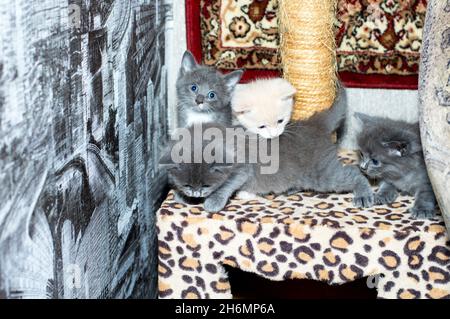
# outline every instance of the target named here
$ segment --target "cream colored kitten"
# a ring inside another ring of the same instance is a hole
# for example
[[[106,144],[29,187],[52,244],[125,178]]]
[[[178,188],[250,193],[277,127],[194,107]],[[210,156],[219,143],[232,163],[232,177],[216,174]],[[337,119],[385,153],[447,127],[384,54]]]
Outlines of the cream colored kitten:
[[[233,111],[237,119],[245,128],[251,132],[259,135],[264,138],[270,139],[281,135],[284,131],[286,124],[289,123],[294,103],[293,98],[296,92],[295,88],[286,80],[278,78],[272,79],[260,79],[236,88],[231,102]]]

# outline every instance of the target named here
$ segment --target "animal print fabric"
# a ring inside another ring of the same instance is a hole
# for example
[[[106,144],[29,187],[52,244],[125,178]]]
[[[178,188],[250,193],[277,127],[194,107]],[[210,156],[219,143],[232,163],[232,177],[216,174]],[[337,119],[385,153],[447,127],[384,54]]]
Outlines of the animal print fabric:
[[[418,71],[423,28],[427,4],[427,0],[338,0],[336,30],[337,54],[337,62],[339,70],[362,74],[405,75],[417,75]],[[274,70],[281,69],[279,51],[280,39],[278,27],[278,0],[200,0],[203,62],[208,65],[213,65],[221,69],[239,69],[237,68]]]
[[[322,281],[330,284],[341,284],[372,275],[370,283],[377,283],[378,297],[407,299],[416,298],[450,298],[450,244],[443,221],[440,215],[433,220],[413,220],[406,211],[413,202],[413,197],[401,196],[394,204],[366,209],[359,209],[352,207],[352,194],[319,194],[303,192],[290,196],[266,197],[260,200],[246,201],[234,199],[221,213],[206,213],[201,206],[191,206],[175,203],[171,193],[158,212],[159,266],[159,298],[232,298],[231,289],[223,265],[227,265],[277,281],[296,279],[309,279]],[[352,153],[342,153],[342,159],[345,164],[353,164],[355,160]]]

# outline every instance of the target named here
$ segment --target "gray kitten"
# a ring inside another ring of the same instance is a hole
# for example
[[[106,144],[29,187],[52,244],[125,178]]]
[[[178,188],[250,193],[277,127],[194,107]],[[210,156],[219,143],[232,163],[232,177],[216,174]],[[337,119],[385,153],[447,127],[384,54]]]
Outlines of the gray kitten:
[[[283,134],[279,136],[279,172],[273,175],[267,175],[261,174],[258,165],[253,166],[248,180],[240,189],[244,194],[243,198],[250,194],[264,195],[270,193],[276,194],[291,193],[303,190],[308,190],[327,193],[332,192],[341,192],[354,191],[354,205],[358,207],[369,207],[373,205],[373,192],[368,181],[356,166],[343,166],[337,156],[337,145],[332,142],[331,133],[337,130],[342,124],[345,118],[346,106],[341,97],[336,103],[334,107],[328,111],[317,114],[305,121],[295,121],[288,124]]]
[[[236,163],[235,156],[235,150],[227,147],[224,139],[218,139],[213,142],[214,147],[223,147],[225,150],[223,159],[220,163],[218,162],[207,163],[203,157],[201,162],[195,164],[193,158],[193,152],[204,151],[207,145],[211,146],[211,142],[204,140],[196,145],[192,139],[192,151],[190,163],[174,163],[171,157],[171,153],[174,146],[179,140],[176,139],[171,141],[159,163],[168,170],[169,182],[174,189],[176,202],[191,204],[195,204],[204,201],[204,209],[209,212],[217,212],[222,210],[226,205],[229,199],[243,183],[247,180],[248,174],[248,165]],[[219,129],[225,137],[225,127],[212,123],[202,125],[203,130],[213,127]],[[227,163],[226,160],[227,152],[233,152],[231,162]],[[194,136],[194,126],[188,128],[190,136]]]
[[[368,116],[357,112],[355,116],[361,120],[364,128],[358,137],[358,143],[361,153],[360,169],[368,176],[381,181],[379,189],[375,196],[375,204],[388,204],[394,202],[398,195],[397,190],[405,192],[416,197],[414,205],[410,210],[414,218],[430,218],[435,216],[436,200],[427,173],[422,151],[419,127],[418,123],[411,124],[403,121],[396,121],[386,118]]]
[[[188,127],[193,124],[200,123],[214,122],[227,126],[231,125],[232,120],[232,116],[230,104],[231,96],[235,87],[239,82],[244,71],[239,70],[223,75],[213,68],[197,64],[194,58],[190,52],[186,51],[183,56],[182,63],[176,85],[177,93],[178,127]]]

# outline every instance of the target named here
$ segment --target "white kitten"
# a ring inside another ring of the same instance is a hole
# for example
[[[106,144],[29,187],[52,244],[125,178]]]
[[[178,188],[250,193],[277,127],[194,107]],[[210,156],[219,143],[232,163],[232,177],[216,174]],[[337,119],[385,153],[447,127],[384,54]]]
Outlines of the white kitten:
[[[236,88],[231,102],[233,111],[238,121],[249,131],[268,139],[280,136],[284,131],[286,125],[290,120],[294,102],[293,98],[296,92],[295,88],[286,80],[278,78],[272,79],[260,79]]]

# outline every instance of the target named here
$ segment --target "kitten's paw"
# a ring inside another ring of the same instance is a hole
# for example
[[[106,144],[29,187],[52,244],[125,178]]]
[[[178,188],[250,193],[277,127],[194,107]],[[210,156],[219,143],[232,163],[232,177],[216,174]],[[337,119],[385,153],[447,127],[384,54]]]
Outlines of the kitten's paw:
[[[368,208],[373,206],[374,202],[374,196],[372,192],[368,192],[368,193],[359,194],[355,195],[354,200],[353,198],[353,203],[356,207],[361,208]]]
[[[261,199],[258,195],[244,191],[239,191],[236,195],[236,197],[237,199],[250,201],[251,200],[257,200]]]
[[[289,196],[290,196],[298,194],[300,190],[296,188],[292,188],[288,190],[282,195]]]
[[[434,209],[426,209],[413,207],[411,208],[410,208],[408,212],[411,213],[413,218],[416,219],[428,219],[432,218],[436,216],[436,210]]]
[[[183,204],[189,204],[183,195],[178,192],[174,192],[174,196],[173,199],[176,203]]]
[[[374,201],[376,205],[382,205],[389,204],[393,203],[396,199],[398,195],[397,192],[379,192],[375,194]]]
[[[217,196],[210,196],[205,200],[204,205],[204,210],[208,212],[214,213],[215,212],[220,212],[226,205],[228,201],[226,198],[224,198]]]

